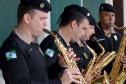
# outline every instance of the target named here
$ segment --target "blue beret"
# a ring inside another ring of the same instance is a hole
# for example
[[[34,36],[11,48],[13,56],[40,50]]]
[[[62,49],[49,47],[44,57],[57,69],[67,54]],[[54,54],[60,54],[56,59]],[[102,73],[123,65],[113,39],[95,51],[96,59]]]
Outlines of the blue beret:
[[[102,11],[111,12],[116,12],[115,8],[110,4],[106,3],[102,3],[99,8],[99,14],[101,10]]]
[[[22,6],[26,8],[35,9],[41,10],[42,11],[47,12],[52,10],[50,3],[46,0],[20,0],[20,6]]]

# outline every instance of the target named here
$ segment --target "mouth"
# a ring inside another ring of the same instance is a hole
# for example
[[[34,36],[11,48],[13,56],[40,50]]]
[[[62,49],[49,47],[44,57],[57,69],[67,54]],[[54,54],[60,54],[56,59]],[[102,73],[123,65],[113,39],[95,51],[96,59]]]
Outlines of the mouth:
[[[82,35],[80,39],[83,40],[81,39],[85,40],[87,39],[83,36],[85,35]]]

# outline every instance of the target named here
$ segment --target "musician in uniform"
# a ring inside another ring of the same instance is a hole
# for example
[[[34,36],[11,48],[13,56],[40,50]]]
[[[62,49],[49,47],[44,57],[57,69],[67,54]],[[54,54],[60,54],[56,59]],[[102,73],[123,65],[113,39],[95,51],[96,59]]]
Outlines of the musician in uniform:
[[[17,14],[17,21],[18,21],[17,25],[14,30],[13,30],[9,36],[4,42],[0,49],[0,65],[3,75],[4,80],[5,78],[5,83],[8,84],[69,84],[72,82],[74,82],[78,84],[81,84],[81,81],[77,80],[81,78],[80,73],[78,69],[65,69],[64,71],[59,78],[51,79],[50,80],[48,74],[47,69],[52,65],[48,63],[46,59],[45,61],[45,56],[37,42],[37,38],[43,33],[43,28],[44,30],[47,24],[47,22],[46,21],[48,17],[48,12],[51,11],[51,7],[48,1],[46,0],[21,0],[20,4],[18,5]],[[71,52],[67,54],[69,54],[70,55],[74,55],[74,53],[70,54]]]
[[[92,32],[95,32],[90,29],[92,28],[89,22],[90,21],[89,18],[92,17],[90,13],[86,8],[76,5],[71,5],[66,7],[65,8],[58,21],[59,21],[59,26],[58,30],[54,31],[58,36],[58,37],[65,47],[68,48],[70,47],[75,52],[77,60],[78,58],[79,60],[77,62],[78,68],[79,68],[81,72],[82,70],[82,69],[86,67],[91,57],[89,56],[91,56],[89,51],[87,52],[83,52],[87,50],[88,49],[82,49],[77,45],[78,46],[71,44],[74,42],[76,42],[80,40],[80,38],[85,37],[85,38],[89,38],[92,33]],[[53,67],[49,69],[49,72],[53,71],[53,75],[51,72],[50,78],[53,78],[61,75],[59,74],[63,72],[61,71],[63,71],[65,67],[60,66],[63,64],[58,64],[58,63],[54,61],[57,60],[55,56],[58,55],[59,52],[53,38],[50,34],[49,36],[48,36],[42,41],[41,45],[42,49],[47,56],[48,63],[49,62],[50,62],[54,65]],[[57,71],[54,70],[57,68]],[[92,25],[94,26],[93,22]],[[42,46],[46,45],[45,46],[45,47]],[[58,56],[59,58],[61,57],[59,56]]]

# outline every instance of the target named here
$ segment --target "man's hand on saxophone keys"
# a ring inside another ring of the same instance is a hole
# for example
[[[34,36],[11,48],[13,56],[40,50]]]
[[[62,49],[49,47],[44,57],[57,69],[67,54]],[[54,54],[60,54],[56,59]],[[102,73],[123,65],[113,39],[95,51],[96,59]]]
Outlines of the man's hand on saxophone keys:
[[[68,48],[68,49],[67,53],[66,53],[69,59],[69,60],[77,62],[76,61],[80,60],[81,59],[77,57],[72,48]],[[58,54],[58,59],[59,57],[58,61],[60,66],[66,68],[67,68],[66,65],[64,58],[65,57],[60,54]]]
[[[121,61],[123,64],[123,66],[126,66],[126,55],[123,55],[121,59]]]
[[[121,61],[123,65],[123,71],[126,75],[126,55],[123,55],[121,59]]]

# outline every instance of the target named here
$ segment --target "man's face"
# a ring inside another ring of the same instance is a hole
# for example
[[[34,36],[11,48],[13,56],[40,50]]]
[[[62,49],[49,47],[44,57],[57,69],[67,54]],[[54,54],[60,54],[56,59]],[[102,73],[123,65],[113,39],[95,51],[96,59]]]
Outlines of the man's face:
[[[43,31],[43,30],[47,25],[47,23],[48,13],[37,10],[34,10],[34,14],[31,15],[31,19],[29,23],[29,26],[33,36],[36,37],[38,37],[42,35]]]
[[[89,40],[91,35],[95,33],[94,28],[94,26],[90,25],[89,24],[89,28],[85,30],[84,29],[84,33],[83,38],[85,38],[85,40]]]
[[[115,20],[115,14],[116,13],[112,12],[101,11],[100,14],[100,22],[103,24],[107,25],[114,24]]]
[[[90,24],[89,26],[89,21],[86,19],[85,19],[76,27],[79,27],[75,29],[75,31],[76,35],[74,36],[76,39],[76,41],[80,40],[80,38],[84,37],[84,39],[86,39],[90,37],[91,33]]]
[[[85,37],[86,37],[86,40],[89,40],[91,35],[95,34],[95,32],[94,27],[96,26],[90,25],[90,31],[88,32],[87,33]]]

